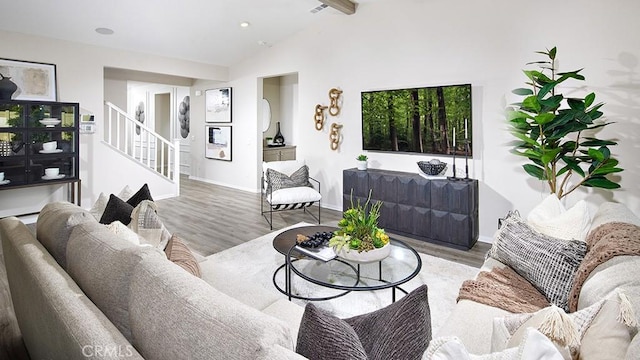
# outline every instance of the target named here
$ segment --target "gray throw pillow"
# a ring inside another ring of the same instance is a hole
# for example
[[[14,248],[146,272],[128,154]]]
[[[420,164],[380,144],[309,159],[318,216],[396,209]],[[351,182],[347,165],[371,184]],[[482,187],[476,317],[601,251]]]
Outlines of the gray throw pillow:
[[[271,187],[271,191],[275,191],[286,188],[298,187],[311,186],[309,182],[309,173],[307,165],[303,165],[289,176],[280,172],[276,171],[272,169],[267,169],[267,180]]]
[[[317,308],[311,303],[307,304],[299,329],[296,352],[310,359],[372,359],[376,360],[391,359],[420,359],[426,350],[431,339],[431,330],[430,313],[426,285],[422,285],[400,300],[381,309],[370,313],[342,320],[328,313]]]
[[[145,183],[139,190],[126,201],[126,203],[130,204],[134,208],[138,205],[144,200],[148,200],[153,201],[150,191],[147,184]]]
[[[367,360],[367,355],[357,335],[351,326],[343,320],[336,317],[331,314],[320,309],[311,303],[307,303],[298,333],[296,352],[311,360],[338,360],[342,359],[359,360]]]
[[[564,240],[541,234],[534,230],[524,221],[516,215],[512,215],[505,220],[495,236],[489,255],[494,258],[509,266],[533,285],[552,303],[568,312],[568,298],[576,272],[586,253],[587,247],[586,242],[574,240]]]

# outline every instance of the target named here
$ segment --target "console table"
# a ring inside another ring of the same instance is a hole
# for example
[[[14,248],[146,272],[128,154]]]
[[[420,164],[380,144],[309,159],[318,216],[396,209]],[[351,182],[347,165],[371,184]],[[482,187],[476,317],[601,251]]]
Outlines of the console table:
[[[479,233],[478,214],[478,181],[474,179],[464,180],[428,179],[416,173],[412,173],[372,169],[366,170],[348,169],[343,171],[343,210],[348,209],[351,205],[351,195],[353,191],[353,202],[364,204],[371,189],[371,201],[383,201],[379,222],[379,226],[392,233],[406,236],[420,240],[463,249],[470,249],[477,242]]]

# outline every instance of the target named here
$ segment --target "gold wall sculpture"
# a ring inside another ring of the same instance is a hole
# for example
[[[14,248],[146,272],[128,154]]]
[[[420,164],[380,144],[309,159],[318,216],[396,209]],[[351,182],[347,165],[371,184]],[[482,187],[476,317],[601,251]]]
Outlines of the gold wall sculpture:
[[[338,149],[340,141],[341,135],[340,136],[340,131],[343,126],[343,125],[335,123],[332,123],[329,137],[330,139],[330,148],[334,151]]]
[[[329,110],[329,114],[333,116],[337,116],[340,112],[339,98],[343,91],[336,88],[332,88],[329,92],[330,103]]]
[[[320,131],[323,129],[325,117],[324,112],[328,107],[323,105],[317,104],[315,108],[315,113],[314,117],[315,125],[316,130]]]

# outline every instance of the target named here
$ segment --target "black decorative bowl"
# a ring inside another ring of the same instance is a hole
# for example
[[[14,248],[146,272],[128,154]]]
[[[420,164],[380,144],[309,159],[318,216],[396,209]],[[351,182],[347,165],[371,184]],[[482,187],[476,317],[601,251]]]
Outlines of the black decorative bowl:
[[[417,162],[417,163],[421,171],[425,174],[431,176],[435,176],[439,175],[445,171],[447,166],[447,163],[443,162],[436,162],[422,161]]]

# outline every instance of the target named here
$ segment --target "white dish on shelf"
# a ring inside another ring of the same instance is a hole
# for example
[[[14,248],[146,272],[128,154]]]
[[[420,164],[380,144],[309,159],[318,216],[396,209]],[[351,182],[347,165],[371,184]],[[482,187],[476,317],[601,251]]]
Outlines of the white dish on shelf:
[[[5,180],[0,181],[0,185],[5,185],[10,183],[10,180],[9,179],[5,179]]]
[[[46,180],[52,180],[61,179],[65,177],[67,175],[63,174],[59,174],[55,176],[51,176],[51,177],[46,175],[42,176],[41,179]]]
[[[44,125],[46,126],[44,127],[53,127],[61,122],[61,120],[56,118],[45,118],[41,120],[40,119],[40,123]]]
[[[43,154],[45,154],[60,153],[64,151],[61,149],[55,149],[53,150],[40,150],[39,152]]]

